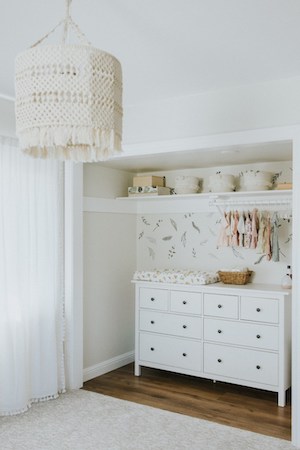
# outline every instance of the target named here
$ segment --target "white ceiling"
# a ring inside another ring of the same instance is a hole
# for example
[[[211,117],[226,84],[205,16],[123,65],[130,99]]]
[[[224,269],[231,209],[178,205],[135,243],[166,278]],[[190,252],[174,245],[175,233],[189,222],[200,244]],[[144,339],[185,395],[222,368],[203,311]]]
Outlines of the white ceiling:
[[[120,60],[123,70],[124,96],[124,108],[130,106],[167,98],[183,96],[227,87],[292,77],[300,76],[300,0],[73,0],[71,11],[74,20],[94,46],[111,53]],[[54,27],[64,15],[66,0],[0,0],[0,94],[14,97],[14,56],[29,47]],[[221,153],[221,149],[203,149],[197,152],[178,152],[172,155],[166,154],[117,158],[107,162],[106,166],[138,172],[181,168],[202,167],[243,163],[276,161],[292,159],[292,149],[289,143],[277,144],[257,148],[251,145],[242,149],[234,148],[234,152]],[[61,30],[49,40],[58,42],[61,37]]]
[[[122,62],[124,81],[124,106],[132,105],[165,98],[187,95],[220,88],[296,76],[300,75],[300,0],[73,0],[72,15],[93,45],[114,54]],[[27,48],[51,29],[64,16],[64,0],[0,0],[0,52],[1,58],[0,93],[13,96],[14,58],[17,53]]]

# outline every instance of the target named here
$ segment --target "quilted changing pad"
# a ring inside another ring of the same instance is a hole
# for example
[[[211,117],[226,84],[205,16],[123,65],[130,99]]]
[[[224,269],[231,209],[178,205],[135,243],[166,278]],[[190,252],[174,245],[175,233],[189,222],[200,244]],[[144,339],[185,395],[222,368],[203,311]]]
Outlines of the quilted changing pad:
[[[134,273],[133,279],[137,281],[150,281],[155,282],[174,283],[185,284],[204,285],[214,283],[220,281],[218,273],[210,271],[184,270],[168,269],[166,270],[138,271]]]

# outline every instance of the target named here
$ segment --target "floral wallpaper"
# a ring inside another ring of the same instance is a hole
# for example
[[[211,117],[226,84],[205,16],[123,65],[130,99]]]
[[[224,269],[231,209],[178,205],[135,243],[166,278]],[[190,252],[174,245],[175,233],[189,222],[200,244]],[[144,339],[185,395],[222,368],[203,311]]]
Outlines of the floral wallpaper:
[[[280,279],[284,275],[287,264],[291,264],[292,248],[292,224],[289,216],[279,212],[277,226],[279,249],[279,262],[268,261],[266,254],[261,253],[256,249],[251,249],[240,247],[217,247],[218,238],[221,228],[221,217],[220,212],[209,212],[176,214],[150,214],[138,216],[137,231],[138,270],[142,270],[175,268],[182,269],[216,270],[246,267],[254,271],[253,281],[260,283],[271,283],[278,284]]]

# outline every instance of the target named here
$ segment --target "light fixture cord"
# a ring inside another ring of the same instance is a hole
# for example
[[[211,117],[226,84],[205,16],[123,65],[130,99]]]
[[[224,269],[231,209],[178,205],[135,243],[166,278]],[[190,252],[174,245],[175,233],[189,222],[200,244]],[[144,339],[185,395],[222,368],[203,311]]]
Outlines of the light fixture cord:
[[[65,14],[64,25],[63,34],[62,43],[65,44],[68,36],[69,26],[71,20],[70,11],[72,0],[65,0]]]
[[[70,9],[72,0],[65,0],[65,18],[60,21],[53,29],[40,39],[31,46],[32,48],[40,44],[59,27],[63,25],[62,45],[65,45],[68,35],[70,27],[80,41],[82,45],[90,46],[92,44],[88,40],[85,35],[80,29],[76,23],[72,19],[70,13]]]

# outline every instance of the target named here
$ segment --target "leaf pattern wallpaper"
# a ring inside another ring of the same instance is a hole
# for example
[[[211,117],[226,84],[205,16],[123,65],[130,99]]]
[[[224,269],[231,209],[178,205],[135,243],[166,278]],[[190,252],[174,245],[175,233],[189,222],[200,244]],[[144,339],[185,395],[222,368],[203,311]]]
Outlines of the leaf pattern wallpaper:
[[[261,254],[255,249],[250,249],[239,247],[223,247],[217,248],[217,242],[221,224],[220,214],[216,212],[188,213],[181,214],[150,214],[138,216],[137,225],[137,245],[138,269],[143,270],[177,268],[182,269],[215,270],[229,270],[236,267],[242,268],[247,267],[255,272],[253,281],[260,283],[271,283],[278,284],[278,280],[283,276],[287,265],[291,264],[292,248],[292,225],[290,220],[282,218],[279,221],[278,234],[280,257],[279,262],[268,261],[265,254]]]

